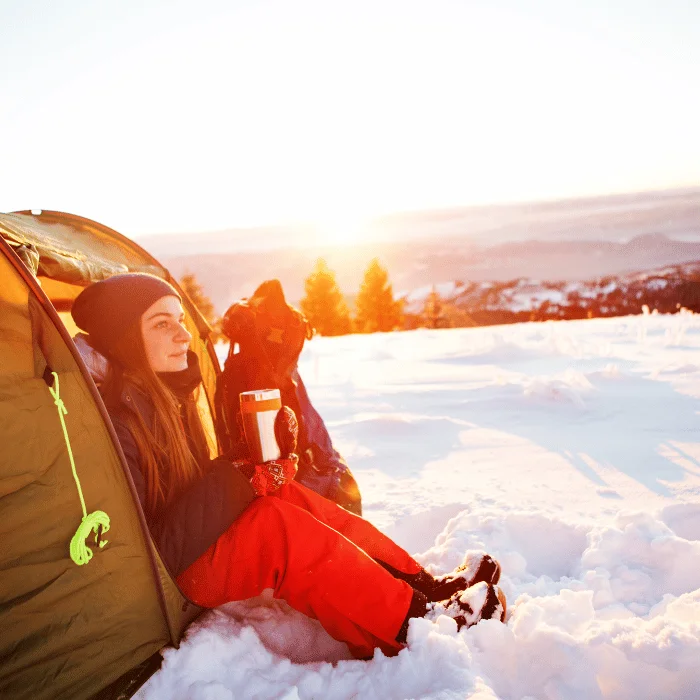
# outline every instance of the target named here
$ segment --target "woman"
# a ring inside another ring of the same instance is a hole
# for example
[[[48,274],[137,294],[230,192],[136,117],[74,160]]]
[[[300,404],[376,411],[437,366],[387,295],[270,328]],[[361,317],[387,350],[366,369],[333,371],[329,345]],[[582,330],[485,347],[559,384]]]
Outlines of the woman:
[[[293,412],[278,440],[286,446],[282,459],[256,466],[246,460],[210,459],[193,395],[201,380],[196,356],[189,349],[191,337],[183,325],[184,316],[178,291],[158,277],[136,273],[115,276],[87,287],[76,299],[71,312],[78,327],[87,332],[90,346],[108,359],[108,370],[100,387],[136,487],[155,545],[185,595],[200,606],[211,607],[256,596],[267,588],[301,612],[318,619],[331,636],[346,643],[357,659],[372,657],[375,647],[392,656],[404,646],[410,618],[448,614],[461,626],[492,618],[505,620],[505,600],[497,584],[501,566],[487,555],[471,556],[457,572],[435,579],[404,551],[365,520],[346,511],[293,481],[297,459],[293,452],[296,438]]]

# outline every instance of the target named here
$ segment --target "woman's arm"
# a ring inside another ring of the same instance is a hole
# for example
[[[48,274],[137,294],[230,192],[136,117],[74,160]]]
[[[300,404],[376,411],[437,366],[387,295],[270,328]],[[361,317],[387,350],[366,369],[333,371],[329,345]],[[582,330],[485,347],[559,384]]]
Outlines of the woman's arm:
[[[141,467],[141,456],[131,433],[122,421],[113,418],[113,423],[123,451],[143,509],[146,514],[151,536],[171,575],[177,576],[203,554],[243,511],[256,496],[247,478],[228,461],[221,459],[214,460],[204,475],[159,513],[157,517],[148,515],[146,504],[146,486]]]

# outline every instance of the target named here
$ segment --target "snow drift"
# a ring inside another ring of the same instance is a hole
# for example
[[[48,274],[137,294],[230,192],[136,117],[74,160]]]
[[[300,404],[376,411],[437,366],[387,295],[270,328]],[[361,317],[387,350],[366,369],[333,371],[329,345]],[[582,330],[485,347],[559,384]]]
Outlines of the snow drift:
[[[372,662],[353,661],[344,645],[329,638],[320,625],[268,596],[229,605],[208,613],[191,627],[180,650],[165,650],[163,667],[138,694],[141,699],[318,698],[544,699],[649,698],[697,698],[700,685],[700,395],[700,316],[677,314],[471,329],[439,330],[316,339],[306,346],[300,367],[316,407],[326,419],[336,445],[347,457],[362,488],[365,515],[436,573],[454,568],[468,549],[484,548],[500,559],[510,609],[506,625],[490,620],[458,633],[453,619],[413,620],[407,648],[393,659],[377,652]]]

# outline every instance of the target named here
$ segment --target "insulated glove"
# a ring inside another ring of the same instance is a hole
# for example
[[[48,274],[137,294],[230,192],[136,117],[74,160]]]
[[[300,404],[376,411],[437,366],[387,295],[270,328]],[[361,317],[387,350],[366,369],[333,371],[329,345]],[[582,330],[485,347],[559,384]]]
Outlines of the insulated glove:
[[[282,486],[293,479],[297,471],[298,457],[292,453],[291,458],[282,458],[255,465],[253,475],[250,482],[257,496],[263,496],[274,493]]]
[[[298,457],[295,453],[298,436],[298,423],[294,411],[287,406],[283,406],[279,411],[276,417],[274,427],[275,437],[280,450],[280,457],[260,464],[255,464],[250,460],[237,460],[232,463],[249,477],[256,495],[263,496],[276,492],[281,486],[294,479],[297,472]]]
[[[288,458],[291,456],[295,456],[297,445],[299,429],[298,422],[294,410],[285,405],[279,411],[275,419],[274,428],[275,437],[281,453],[281,458]]]

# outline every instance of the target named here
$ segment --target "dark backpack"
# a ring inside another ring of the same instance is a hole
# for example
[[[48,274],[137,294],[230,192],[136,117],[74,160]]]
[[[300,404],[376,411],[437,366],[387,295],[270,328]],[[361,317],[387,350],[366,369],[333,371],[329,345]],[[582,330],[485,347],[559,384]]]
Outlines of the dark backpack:
[[[312,405],[296,365],[305,341],[313,336],[314,330],[303,314],[286,303],[280,282],[275,279],[262,283],[251,297],[235,303],[227,310],[222,323],[222,332],[230,341],[229,353],[225,361],[222,379],[217,388],[217,400],[230,443],[225,448],[239,453],[245,451],[245,441],[240,415],[239,394],[244,391],[274,388],[280,389],[283,404],[295,410],[299,424],[299,437],[298,441],[299,467],[296,480],[351,512],[361,515],[361,498],[357,484],[345,460],[334,448],[324,422]]]

